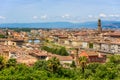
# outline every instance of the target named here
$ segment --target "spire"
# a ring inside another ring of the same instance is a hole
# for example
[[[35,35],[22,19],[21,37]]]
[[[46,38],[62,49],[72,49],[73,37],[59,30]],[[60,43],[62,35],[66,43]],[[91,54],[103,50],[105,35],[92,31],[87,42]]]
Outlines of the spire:
[[[101,33],[102,32],[101,21],[102,20],[98,19],[98,32]]]

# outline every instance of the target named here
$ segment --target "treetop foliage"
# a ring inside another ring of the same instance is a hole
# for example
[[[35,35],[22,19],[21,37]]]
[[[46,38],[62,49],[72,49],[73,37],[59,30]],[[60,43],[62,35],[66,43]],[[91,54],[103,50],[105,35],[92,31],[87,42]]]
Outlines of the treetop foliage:
[[[114,55],[109,58],[110,59],[109,62],[103,63],[105,64],[98,63],[94,63],[86,64],[85,68],[84,66],[79,65],[81,66],[79,67],[74,67],[75,65],[75,63],[73,62],[71,67],[69,68],[64,68],[60,63],[58,59],[56,58],[55,57],[47,61],[40,60],[36,62],[33,66],[27,66],[24,64],[18,64],[15,59],[11,59],[7,61],[2,57],[0,57],[0,80],[119,80],[120,78],[120,65],[118,61],[120,60],[120,55]],[[82,59],[84,64],[86,62],[82,58],[81,61],[82,64]],[[84,73],[82,72],[83,66],[84,68]]]

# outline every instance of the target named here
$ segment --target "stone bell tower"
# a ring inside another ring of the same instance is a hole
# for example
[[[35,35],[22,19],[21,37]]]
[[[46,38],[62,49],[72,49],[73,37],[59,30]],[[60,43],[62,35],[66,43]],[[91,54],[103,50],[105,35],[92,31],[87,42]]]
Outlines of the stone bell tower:
[[[101,21],[102,20],[98,19],[98,33],[101,33],[102,31]]]

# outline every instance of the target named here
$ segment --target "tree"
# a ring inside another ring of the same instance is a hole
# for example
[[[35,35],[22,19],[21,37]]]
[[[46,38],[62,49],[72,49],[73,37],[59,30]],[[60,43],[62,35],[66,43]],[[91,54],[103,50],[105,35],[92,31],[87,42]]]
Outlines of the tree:
[[[61,66],[59,61],[60,60],[55,57],[54,57],[49,60],[48,61],[48,68],[51,72],[56,73],[61,67]]]
[[[4,67],[5,67],[6,62],[4,58],[5,57],[0,56],[0,70]]]
[[[87,69],[89,69],[94,73],[95,73],[97,68],[99,67],[100,63],[91,63],[87,65]]]
[[[15,66],[17,63],[16,59],[12,58],[7,61],[7,65],[8,67],[11,66]]]
[[[61,47],[61,49],[59,51],[59,55],[66,56],[68,56],[69,55],[65,48],[66,47]]]
[[[0,38],[5,38],[5,35],[0,34]]]
[[[120,55],[112,55],[110,58],[110,62],[117,64],[120,64]]]
[[[70,66],[74,68],[76,67],[75,61],[72,61],[72,64]]]
[[[40,49],[42,50],[46,50],[44,51],[50,52],[54,54],[56,54],[64,56],[68,56],[69,54],[66,49],[65,47],[56,48],[55,46],[55,48],[53,47],[44,46]]]
[[[86,67],[87,58],[84,56],[83,56],[79,58],[79,63],[82,68],[82,72],[84,73],[85,65]]]
[[[47,62],[48,61],[41,60],[37,61],[34,65],[34,68],[40,70],[44,70],[45,69],[46,71],[47,67]]]
[[[89,43],[89,48],[93,48],[93,43]]]

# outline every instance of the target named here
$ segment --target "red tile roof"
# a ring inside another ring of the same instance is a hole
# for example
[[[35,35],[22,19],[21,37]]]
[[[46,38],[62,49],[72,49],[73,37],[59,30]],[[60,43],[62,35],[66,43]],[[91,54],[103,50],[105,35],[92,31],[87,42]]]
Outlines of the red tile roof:
[[[79,54],[79,58],[81,56],[87,56],[85,57],[94,56],[101,56],[106,55],[98,52],[92,51],[87,52],[89,51],[83,51]]]
[[[61,61],[72,61],[74,59],[70,56],[62,56],[54,54],[50,54],[49,57],[50,58],[55,57],[59,59]]]

